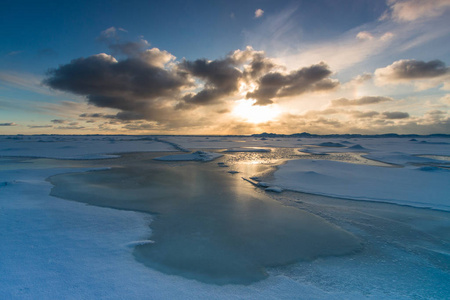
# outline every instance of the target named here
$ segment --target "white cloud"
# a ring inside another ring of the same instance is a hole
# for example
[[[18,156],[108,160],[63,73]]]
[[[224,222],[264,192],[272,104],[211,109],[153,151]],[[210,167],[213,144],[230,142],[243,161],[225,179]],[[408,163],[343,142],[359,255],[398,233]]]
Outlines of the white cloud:
[[[254,14],[255,18],[259,18],[263,16],[264,12],[262,9],[257,9]]]
[[[101,36],[105,38],[109,38],[117,36],[116,35],[117,29],[113,26],[112,26],[101,32]]]
[[[355,36],[359,39],[364,40],[371,40],[375,37],[372,34],[367,31],[362,31],[360,32]]]
[[[423,18],[431,18],[440,16],[444,14],[450,7],[450,0],[389,0],[388,4],[390,7],[391,13],[391,17],[396,21],[401,22],[405,22],[412,21]]]

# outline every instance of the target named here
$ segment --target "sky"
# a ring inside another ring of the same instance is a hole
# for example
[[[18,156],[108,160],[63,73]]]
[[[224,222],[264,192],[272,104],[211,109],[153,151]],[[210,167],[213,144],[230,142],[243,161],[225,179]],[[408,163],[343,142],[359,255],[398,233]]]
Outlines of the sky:
[[[298,1],[268,0],[186,1],[178,0],[156,1],[42,1],[2,0],[0,4],[0,134],[249,134],[267,132],[290,134],[304,132],[319,134],[349,133],[366,134],[417,134],[450,133],[450,0],[336,0]]]

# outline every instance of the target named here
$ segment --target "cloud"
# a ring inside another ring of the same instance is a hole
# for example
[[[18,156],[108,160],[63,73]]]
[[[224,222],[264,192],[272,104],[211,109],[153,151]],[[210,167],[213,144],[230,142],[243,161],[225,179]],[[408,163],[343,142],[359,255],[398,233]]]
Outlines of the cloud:
[[[51,93],[48,88],[42,86],[41,84],[42,78],[33,74],[27,73],[10,72],[6,71],[0,71],[0,83],[4,83],[10,86],[24,90],[26,90],[45,95],[54,95],[54,93]]]
[[[67,123],[67,121],[62,119],[55,119],[51,120],[52,123],[57,124],[62,124]]]
[[[383,112],[382,115],[384,118],[389,119],[402,119],[409,118],[409,114],[406,112],[401,112],[395,111],[397,112]]]
[[[262,9],[256,9],[254,15],[255,18],[259,18],[263,16],[264,12]]]
[[[434,110],[426,112],[425,117],[427,119],[433,122],[440,121],[444,120],[446,118],[447,112],[445,111],[437,110]]]
[[[392,64],[384,68],[377,69],[375,72],[375,76],[376,76],[378,80],[392,80],[396,81],[401,80],[417,79],[438,77],[449,73],[450,69],[446,67],[445,63],[439,60],[433,60],[428,62],[408,59],[410,60],[402,60],[396,61]]]
[[[366,105],[379,103],[381,102],[392,101],[393,99],[389,97],[375,96],[366,96],[358,99],[350,100],[346,98],[342,98],[333,100],[331,101],[331,105],[336,107],[337,106],[347,106]]]
[[[235,67],[235,63],[230,56],[228,58],[209,61],[205,59],[200,59],[193,61],[184,60],[180,65],[180,69],[185,71],[194,76],[205,81],[205,87],[197,93],[191,93],[184,96],[183,100],[189,104],[210,104],[219,100],[226,95],[230,95],[238,90],[239,86],[239,80],[242,78],[243,74],[240,70]]]
[[[390,14],[391,18],[398,22],[405,22],[417,20],[423,18],[429,18],[438,17],[444,14],[450,7],[450,0],[388,0],[388,3],[390,11],[384,15],[384,19]]]
[[[265,105],[273,103],[273,98],[277,98],[300,95],[306,92],[320,91],[332,89],[339,85],[339,81],[328,78],[332,73],[324,62],[309,67],[305,67],[291,72],[287,74],[283,74],[279,72],[270,72],[261,77],[257,82],[258,85],[255,91],[247,93],[246,98],[256,99],[258,105]]]
[[[50,70],[44,83],[52,88],[86,96],[90,104],[100,107],[114,108],[128,112],[140,113],[142,118],[147,115],[157,118],[157,109],[165,105],[167,101],[177,99],[182,88],[190,85],[190,81],[186,72],[180,72],[175,68],[168,68],[163,65],[168,61],[164,51],[155,48],[143,52],[141,57],[129,57],[120,61],[109,55],[105,54],[94,55],[87,58],[81,58],[73,60],[68,64],[62,65],[56,69]]]
[[[117,38],[117,33],[118,29],[115,29],[117,28],[113,26],[111,27],[110,27],[101,32],[99,37],[97,39],[101,41],[104,41],[109,39],[113,39]]]
[[[399,40],[407,38],[403,36],[398,39],[393,39],[398,35],[390,30],[391,28],[384,28],[375,28],[369,31],[361,31],[356,29],[349,31],[338,37],[316,42],[312,44],[303,43],[299,41],[296,46],[297,49],[291,52],[291,55],[284,54],[283,60],[286,64],[294,67],[300,65],[304,65],[312,61],[326,61],[329,66],[338,71],[346,69],[358,63],[366,61],[369,57],[383,52],[388,47]]]
[[[139,120],[155,121],[153,128],[173,128],[207,124],[230,111],[231,106],[234,101],[250,98],[257,100],[255,105],[265,105],[283,98],[312,92],[328,90],[340,85],[338,81],[330,78],[332,72],[326,64],[322,63],[287,72],[284,67],[277,64],[262,51],[257,51],[250,47],[232,52],[223,58],[213,60],[203,59],[177,61],[173,55],[157,48],[145,49],[146,42],[115,44],[116,51],[120,51],[123,56],[117,57],[103,53],[76,59],[49,71],[43,83],[51,88],[86,97],[88,104],[111,110],[95,113],[73,112],[81,118],[100,118],[123,123]],[[215,109],[205,108],[213,104]]]
[[[350,114],[352,116],[355,118],[362,119],[368,118],[372,118],[380,115],[380,113],[376,111],[351,111]]]
[[[32,129],[41,128],[51,128],[54,126],[50,125],[28,125],[27,127]]]
[[[374,39],[374,37],[370,32],[366,31],[362,31],[360,32],[355,36],[359,39],[364,40],[370,40]]]
[[[0,123],[0,126],[16,126],[17,124],[13,122],[9,122],[5,123]]]
[[[54,129],[65,130],[77,130],[84,129],[87,127],[81,126],[59,126]]]
[[[108,46],[113,52],[113,54],[123,54],[129,56],[136,56],[140,54],[143,50],[149,47],[149,42],[143,39],[140,39],[140,40],[136,42],[114,43],[113,43]]]
[[[106,115],[102,113],[90,113],[92,114],[86,113],[82,113],[84,114],[80,114],[79,117],[84,118],[111,118],[115,116],[107,115]]]
[[[403,60],[396,61],[387,67],[376,69],[374,73],[375,83],[378,85],[408,84],[413,84],[417,90],[424,90],[443,84],[442,89],[446,89],[448,84],[450,88],[450,68],[446,67],[445,63],[439,60],[433,60],[428,62],[409,59]]]

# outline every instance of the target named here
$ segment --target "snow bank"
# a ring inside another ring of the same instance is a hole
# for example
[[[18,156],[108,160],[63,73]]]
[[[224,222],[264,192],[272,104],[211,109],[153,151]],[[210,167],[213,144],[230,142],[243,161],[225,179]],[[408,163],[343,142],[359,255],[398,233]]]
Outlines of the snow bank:
[[[335,161],[317,160],[293,160],[283,165],[275,172],[274,179],[271,184],[286,189],[316,194],[353,199],[379,201],[410,205],[420,207],[430,207],[450,211],[450,170],[435,168],[431,170],[412,166],[401,168],[392,168],[353,164]]]
[[[155,158],[155,160],[166,161],[211,161],[217,158],[222,156],[222,154],[215,153],[211,152],[197,151],[196,152],[188,154],[183,154],[171,155]]]
[[[391,152],[387,153],[383,152],[378,152],[376,153],[371,153],[363,156],[363,157],[374,160],[392,164],[403,165],[414,163],[419,164],[429,164],[429,163],[446,165],[450,163],[449,161],[436,159],[425,157],[421,157],[413,155],[406,154],[402,152]]]

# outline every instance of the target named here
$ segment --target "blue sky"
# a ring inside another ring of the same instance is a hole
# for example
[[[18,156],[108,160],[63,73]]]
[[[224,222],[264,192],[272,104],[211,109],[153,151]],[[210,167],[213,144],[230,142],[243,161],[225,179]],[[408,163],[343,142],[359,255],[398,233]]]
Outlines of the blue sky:
[[[450,0],[263,1],[45,1],[6,1],[0,3],[0,27],[3,31],[0,46],[0,134],[71,133],[140,133],[245,134],[265,131],[287,133],[307,131],[315,133],[449,133],[450,79]]]

